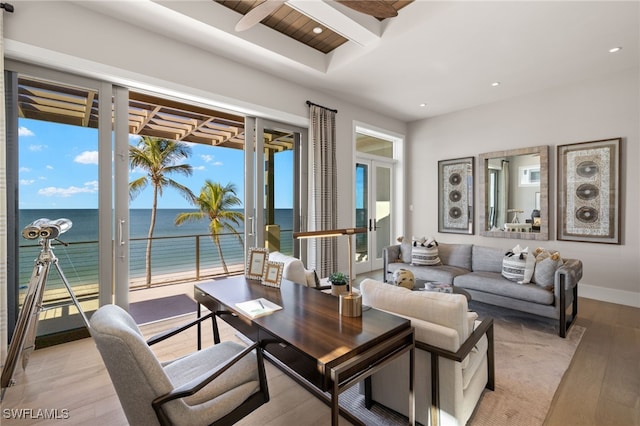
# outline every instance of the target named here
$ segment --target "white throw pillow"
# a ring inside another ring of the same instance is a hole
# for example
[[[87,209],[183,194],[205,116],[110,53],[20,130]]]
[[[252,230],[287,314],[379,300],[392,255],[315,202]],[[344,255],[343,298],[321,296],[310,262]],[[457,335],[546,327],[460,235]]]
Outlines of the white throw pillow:
[[[414,241],[411,253],[411,264],[421,266],[433,266],[440,265],[441,261],[439,257],[438,244],[436,240],[432,238],[427,240],[423,238],[422,241]]]
[[[530,283],[533,275],[536,262],[534,254],[528,254],[528,247],[523,249],[518,245],[506,253],[503,259],[502,270],[502,276],[509,280],[522,284],[526,284]]]

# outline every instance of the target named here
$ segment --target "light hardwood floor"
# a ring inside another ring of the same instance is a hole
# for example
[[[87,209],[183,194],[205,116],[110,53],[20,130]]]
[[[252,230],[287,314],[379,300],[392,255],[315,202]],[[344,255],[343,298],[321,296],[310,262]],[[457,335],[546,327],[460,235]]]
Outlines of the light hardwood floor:
[[[587,328],[569,368],[557,391],[544,425],[609,426],[640,426],[640,309],[580,298],[577,323]],[[82,340],[34,351],[25,373],[18,366],[15,377],[17,384],[7,389],[0,413],[0,422],[3,426],[46,425],[56,424],[73,425],[97,424],[104,425],[127,425],[113,387],[91,338]],[[330,417],[330,409],[267,362],[271,401],[240,422],[239,425],[328,425]],[[195,349],[194,333],[173,338],[154,347],[159,357],[164,360],[171,359]],[[5,415],[12,409],[45,409],[69,410],[69,420],[10,419]],[[146,337],[184,321],[188,316],[148,325],[141,327]],[[233,329],[222,325],[223,339],[237,339]],[[210,327],[206,326],[204,345],[212,343]],[[190,294],[191,285],[171,289]],[[131,298],[140,299],[142,294],[136,294]],[[349,424],[341,418],[341,424]]]

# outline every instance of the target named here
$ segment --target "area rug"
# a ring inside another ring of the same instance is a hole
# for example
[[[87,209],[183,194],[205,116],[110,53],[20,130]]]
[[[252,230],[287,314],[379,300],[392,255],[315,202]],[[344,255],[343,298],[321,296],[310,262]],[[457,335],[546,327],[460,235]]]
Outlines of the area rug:
[[[573,325],[565,339],[559,337],[556,321],[476,302],[470,302],[470,309],[476,311],[481,318],[488,316],[494,317],[495,360],[495,391],[485,391],[468,425],[473,426],[538,426],[543,424],[555,392],[566,370],[585,331],[584,327]],[[406,419],[377,405],[370,411],[364,408],[364,397],[358,393],[358,386],[354,386],[339,397],[342,405],[368,425],[395,425],[406,424]]]
[[[129,307],[129,312],[137,324],[141,325],[196,312],[196,302],[186,294],[180,294],[171,296],[131,303]]]

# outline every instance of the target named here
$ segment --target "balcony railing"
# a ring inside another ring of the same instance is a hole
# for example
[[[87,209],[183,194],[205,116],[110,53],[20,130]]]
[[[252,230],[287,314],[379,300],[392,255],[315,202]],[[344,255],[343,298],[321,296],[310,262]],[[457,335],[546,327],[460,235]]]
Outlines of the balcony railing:
[[[225,274],[218,250],[208,233],[191,235],[156,237],[152,238],[151,265],[151,286],[156,286],[188,281],[201,280]],[[79,298],[85,298],[97,295],[99,278],[98,271],[99,256],[98,249],[98,241],[69,242],[67,246],[55,245],[54,252],[58,258],[58,262],[65,276]],[[145,287],[146,275],[146,256],[147,238],[130,238],[130,289]],[[225,233],[219,235],[223,256],[230,274],[242,273],[244,269],[244,246],[235,234]],[[20,245],[19,272],[20,288],[26,290],[40,246],[36,244]],[[69,298],[64,285],[55,270],[51,270],[45,290],[45,302],[50,303]],[[292,230],[280,230],[281,253],[292,254],[293,250]]]

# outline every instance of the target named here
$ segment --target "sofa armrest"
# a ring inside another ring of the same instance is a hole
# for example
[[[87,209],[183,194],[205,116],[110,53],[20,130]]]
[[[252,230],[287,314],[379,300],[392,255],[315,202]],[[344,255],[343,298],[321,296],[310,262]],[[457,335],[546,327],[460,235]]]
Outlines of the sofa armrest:
[[[581,261],[576,259],[565,259],[565,260],[562,266],[556,270],[555,275],[554,283],[557,288],[561,282],[561,276],[564,276],[564,290],[567,291],[575,287],[578,283],[581,278],[582,278],[583,266]]]
[[[383,282],[387,282],[388,274],[388,264],[396,261],[400,256],[400,250],[401,252],[400,244],[388,246],[383,249]]]

